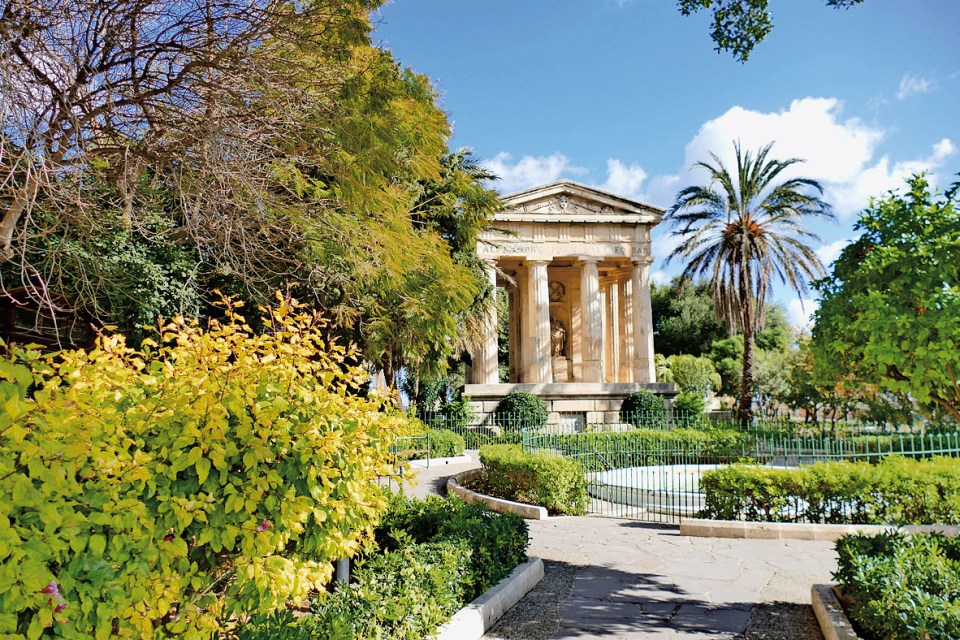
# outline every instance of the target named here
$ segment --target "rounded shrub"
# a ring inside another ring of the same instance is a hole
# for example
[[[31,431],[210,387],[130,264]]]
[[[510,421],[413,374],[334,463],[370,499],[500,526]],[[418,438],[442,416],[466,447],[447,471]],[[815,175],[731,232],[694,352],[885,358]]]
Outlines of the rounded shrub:
[[[450,430],[444,430],[432,429],[428,431],[430,450],[430,456],[433,458],[443,458],[459,456],[463,454],[465,447],[465,442],[464,437]]]
[[[706,404],[702,394],[698,391],[683,391],[674,399],[673,406],[674,419],[678,424],[683,425],[695,426],[700,424],[704,421]]]
[[[620,420],[638,427],[643,426],[661,426],[665,423],[666,409],[664,401],[662,397],[646,389],[629,394],[624,400],[620,409]]]
[[[506,430],[518,431],[524,428],[540,428],[547,424],[548,412],[545,402],[534,394],[524,392],[514,391],[506,395],[497,406],[494,416],[496,423]]]

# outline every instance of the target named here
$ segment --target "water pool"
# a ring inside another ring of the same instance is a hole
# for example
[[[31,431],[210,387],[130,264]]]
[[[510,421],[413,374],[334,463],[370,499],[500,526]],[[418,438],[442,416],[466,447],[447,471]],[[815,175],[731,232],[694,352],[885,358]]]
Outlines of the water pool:
[[[725,465],[677,464],[626,468],[588,474],[588,492],[595,498],[612,503],[638,507],[650,512],[678,516],[692,516],[702,509],[704,497],[699,488],[700,477],[706,472]]]

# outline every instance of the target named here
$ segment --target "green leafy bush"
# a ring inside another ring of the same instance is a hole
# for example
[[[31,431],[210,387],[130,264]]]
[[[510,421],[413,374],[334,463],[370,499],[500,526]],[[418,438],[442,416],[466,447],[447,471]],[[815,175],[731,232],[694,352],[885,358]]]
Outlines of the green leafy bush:
[[[526,392],[514,391],[507,394],[499,403],[494,414],[494,420],[504,431],[519,431],[524,428],[534,429],[543,427],[547,423],[548,415],[547,407],[543,400],[537,396]]]
[[[452,431],[444,430],[430,429],[427,434],[429,438],[430,455],[434,458],[440,458],[453,457],[462,455],[465,449],[465,441],[462,436]]]
[[[620,408],[620,421],[639,427],[645,426],[654,427],[662,427],[666,421],[666,407],[662,397],[648,390],[644,389],[630,394],[623,401]]]
[[[861,462],[823,462],[797,469],[785,469],[740,465],[709,471],[701,477],[700,485],[705,497],[704,517],[729,520],[802,521],[819,523],[898,524],[960,523],[960,467],[956,459],[943,457],[920,460],[891,456],[876,464]]]
[[[905,535],[899,531],[870,536],[862,534],[844,536],[837,541],[838,569],[833,575],[846,594],[853,598],[854,603],[850,610],[851,619],[867,637],[879,639],[922,640],[960,638],[960,541],[937,534],[919,534]]]
[[[700,426],[706,423],[705,408],[706,410],[706,403],[701,392],[697,391],[684,391],[677,395],[673,402],[673,407],[674,421],[677,425],[691,427],[695,427]]]
[[[339,585],[328,597],[318,600],[305,615],[298,617],[287,611],[268,616],[256,616],[239,631],[240,640],[307,638],[321,640],[418,639],[431,636],[453,613],[494,585],[525,560],[528,537],[526,522],[512,514],[494,514],[480,504],[468,505],[458,500],[445,501],[433,495],[424,501],[401,496],[393,497],[388,512],[376,530],[376,539],[381,552],[360,561],[349,585]]]
[[[522,440],[522,431],[503,431],[497,435],[477,429],[468,429],[463,433],[467,449],[478,449],[487,444],[521,444]]]
[[[753,439],[749,433],[728,429],[705,429],[678,428],[667,430],[646,428],[620,432],[596,432],[573,434],[534,434],[530,441],[538,449],[552,450],[563,455],[580,458],[588,472],[644,466],[687,463],[696,459],[700,464],[737,462],[752,449]]]
[[[403,640],[418,640],[430,636],[464,604],[463,593],[472,551],[462,542],[446,541],[404,547],[372,558],[357,566],[351,584],[338,586],[334,592],[311,608],[307,614],[296,617],[288,609],[271,616],[258,615],[240,629],[238,634],[239,640],[284,640],[298,638],[324,640],[354,640],[380,638]]]
[[[392,501],[389,511],[375,532],[375,539],[381,548],[391,550],[410,544],[444,540],[465,540],[473,553],[470,566],[470,587],[466,591],[467,600],[472,600],[494,585],[525,560],[528,541],[528,529],[525,520],[513,514],[499,514],[489,511],[483,504],[468,504],[456,499],[444,500],[436,496],[431,496],[424,500],[411,499],[398,495]]]
[[[318,318],[289,300],[282,300],[264,319],[271,332],[255,336],[234,309],[226,309],[226,320],[203,328],[179,319],[159,327],[158,344],[147,339],[139,350],[126,346],[121,336],[102,337],[92,351],[68,351],[45,357],[25,350],[0,360],[0,584],[0,633],[37,638],[55,626],[56,633],[72,637],[209,637],[223,631],[231,619],[251,611],[267,612],[301,600],[331,580],[331,560],[355,554],[388,504],[374,480],[388,471],[388,447],[404,420],[381,412],[381,404],[352,393],[366,377],[348,350],[326,343]],[[56,606],[51,589],[67,608]]]
[[[487,445],[480,448],[480,459],[485,469],[484,489],[491,495],[510,500],[543,506],[551,512],[578,515],[585,513],[588,502],[586,477],[582,466],[577,461],[543,452],[535,453],[524,452],[519,445]]]

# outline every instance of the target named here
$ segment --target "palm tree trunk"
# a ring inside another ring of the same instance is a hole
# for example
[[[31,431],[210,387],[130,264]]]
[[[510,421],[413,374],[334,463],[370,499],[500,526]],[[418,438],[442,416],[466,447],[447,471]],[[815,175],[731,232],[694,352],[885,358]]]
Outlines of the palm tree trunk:
[[[743,329],[744,347],[742,367],[741,392],[738,409],[738,418],[742,428],[748,428],[752,423],[753,414],[752,401],[754,382],[753,376],[754,354],[754,332],[752,323],[746,323]]]

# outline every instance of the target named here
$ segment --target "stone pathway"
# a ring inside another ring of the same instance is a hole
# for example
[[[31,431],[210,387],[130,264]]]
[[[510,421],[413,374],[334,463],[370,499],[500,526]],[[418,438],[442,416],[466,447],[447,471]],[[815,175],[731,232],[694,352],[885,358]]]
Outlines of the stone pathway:
[[[643,638],[653,640],[812,640],[821,638],[809,608],[811,584],[828,581],[836,562],[832,543],[819,541],[739,540],[680,536],[676,527],[598,516],[556,518],[530,522],[531,554],[545,559],[547,570],[544,583],[517,604],[484,638],[495,639]],[[446,476],[477,466],[477,463],[421,470],[414,493],[422,496],[438,490]]]

